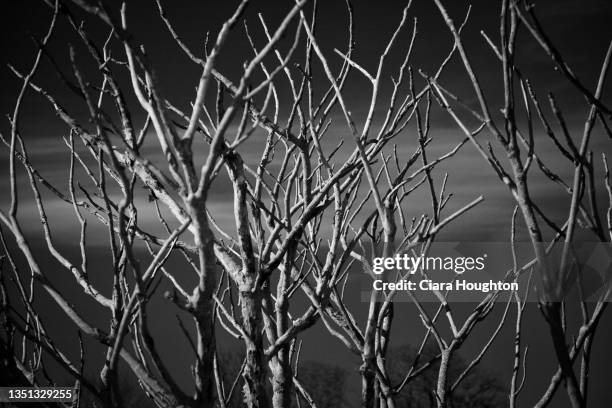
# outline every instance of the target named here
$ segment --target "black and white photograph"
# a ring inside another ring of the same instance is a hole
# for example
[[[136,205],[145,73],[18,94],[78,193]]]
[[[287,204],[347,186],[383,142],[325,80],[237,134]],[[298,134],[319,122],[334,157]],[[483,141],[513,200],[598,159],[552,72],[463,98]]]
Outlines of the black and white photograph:
[[[0,408],[604,408],[612,406],[612,232],[612,5],[609,0],[230,0],[6,0],[1,4],[0,125]]]

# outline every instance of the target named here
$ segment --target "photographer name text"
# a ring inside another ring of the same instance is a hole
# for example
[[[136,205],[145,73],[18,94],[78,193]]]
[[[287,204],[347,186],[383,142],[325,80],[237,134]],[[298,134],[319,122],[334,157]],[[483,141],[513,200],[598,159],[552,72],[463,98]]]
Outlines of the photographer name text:
[[[375,279],[372,283],[372,290],[379,291],[476,291],[486,293],[493,291],[513,291],[518,290],[518,283],[501,281],[469,281],[459,277],[466,272],[485,270],[486,254],[476,257],[464,257],[412,256],[405,254],[392,257],[378,257],[373,259],[372,266],[373,275],[387,275],[382,279]],[[458,277],[449,282],[438,282],[429,278],[418,280],[409,280],[418,270],[422,273],[439,271],[452,272]],[[402,279],[391,280],[387,277],[391,271],[396,271]]]

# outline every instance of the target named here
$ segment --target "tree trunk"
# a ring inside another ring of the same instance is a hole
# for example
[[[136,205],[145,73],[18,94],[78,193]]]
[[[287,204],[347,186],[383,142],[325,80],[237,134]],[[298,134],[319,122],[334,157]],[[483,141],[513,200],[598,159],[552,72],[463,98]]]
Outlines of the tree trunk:
[[[266,374],[265,367],[265,357],[263,349],[263,338],[261,318],[262,300],[261,291],[255,290],[240,290],[239,294],[244,331],[248,338],[246,341],[246,361],[243,373],[244,383],[244,400],[247,407],[252,408],[267,408],[269,405],[265,389]]]
[[[548,302],[543,305],[544,313],[549,325],[550,332],[557,358],[559,362],[565,382],[567,393],[573,408],[580,408],[584,407],[584,403],[569,354],[565,338],[565,333],[562,326],[561,310],[560,312],[561,303],[557,302]]]
[[[437,406],[439,408],[444,408],[448,407],[447,398],[447,387],[448,367],[450,360],[451,350],[452,349],[448,348],[441,353],[441,359],[438,374],[436,394]]]
[[[196,244],[198,248],[199,266],[199,281],[191,301],[197,332],[196,348],[197,353],[196,372],[196,400],[200,408],[211,408],[215,406],[215,385],[213,373],[216,346],[213,314],[214,306],[213,294],[216,287],[216,259],[214,253],[214,241],[212,232],[209,227],[205,209],[206,197],[199,200],[191,202],[191,212],[196,230]]]
[[[273,396],[272,400],[274,408],[286,408],[291,406],[293,376],[290,363],[290,344],[289,342],[281,347],[271,363],[272,373]],[[294,253],[294,246],[287,252],[285,266],[281,272],[277,288],[275,312],[276,318],[276,333],[277,337],[282,336],[289,327],[288,320],[288,311],[289,303],[287,297],[287,293]]]

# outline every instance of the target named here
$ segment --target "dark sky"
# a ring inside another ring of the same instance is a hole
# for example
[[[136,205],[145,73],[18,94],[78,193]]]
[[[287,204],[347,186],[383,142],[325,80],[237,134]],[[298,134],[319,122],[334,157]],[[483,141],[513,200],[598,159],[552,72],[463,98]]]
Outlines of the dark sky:
[[[578,1],[536,1],[536,10],[549,35],[583,83],[593,88],[612,32],[612,5],[604,0]],[[128,24],[137,42],[144,45],[152,61],[162,94],[179,107],[188,109],[200,72],[175,45],[158,15],[154,2],[136,0],[128,2]],[[583,99],[552,67],[551,61],[523,30],[517,39],[517,58],[519,67],[531,81],[542,101],[550,90],[558,100],[576,141],[587,112]],[[486,191],[488,198],[480,210],[490,216],[481,219],[478,228],[479,239],[496,233],[507,217],[492,217],[499,208],[498,202],[509,198],[506,189],[498,184],[491,171],[482,171],[474,149],[467,147],[451,163],[450,187],[456,184],[457,206]],[[467,50],[494,112],[501,108],[501,71],[494,56],[479,33],[483,29],[494,41],[498,36],[498,1],[475,1],[464,35]],[[40,37],[48,25],[50,10],[38,1],[8,2],[0,18],[2,30],[2,59],[21,70],[28,69],[35,51],[33,43],[27,36],[31,33]],[[397,1],[355,3],[355,60],[367,69],[374,70],[380,53],[399,21],[405,2]],[[66,129],[40,97],[29,92],[25,98],[20,130],[26,140],[32,140],[30,152],[50,173],[61,169],[60,163],[66,159],[65,149],[57,143],[58,138],[66,135]],[[411,64],[417,78],[419,69],[431,74],[450,50],[452,39],[432,1],[414,0],[408,18],[417,18],[418,33]],[[165,7],[178,32],[195,53],[202,49],[207,30],[214,34],[233,9],[233,2],[201,2],[171,1]],[[347,40],[347,16],[344,1],[321,2],[317,30],[318,36],[333,65],[342,62],[333,53],[333,47],[345,51]],[[48,46],[60,66],[70,76],[68,44],[77,50],[77,61],[86,74],[92,65],[76,35],[64,20]],[[221,54],[219,70],[234,81],[238,80],[242,63],[252,55],[245,38],[242,26],[238,26],[228,38],[228,47]],[[288,9],[288,3],[263,1],[251,3],[244,17],[256,42],[262,44],[262,33],[257,14],[262,12],[269,27],[274,27]],[[83,105],[74,99],[58,79],[48,61],[44,59],[35,81],[57,97],[78,118],[85,113]],[[364,120],[370,95],[369,86],[363,78],[353,72],[345,91],[345,97],[357,123]],[[432,115],[434,121],[432,153],[443,153],[461,138],[446,114],[434,108]],[[444,72],[440,82],[474,107],[475,99],[462,66],[455,58]],[[404,29],[389,57],[382,92],[384,98],[390,91],[390,76],[396,73],[409,41],[412,28],[411,22]],[[0,111],[11,113],[19,84],[4,63],[1,69],[3,91],[0,95]],[[563,174],[568,170],[564,163],[558,163],[557,153],[538,127],[536,133],[540,155],[548,160],[549,166]],[[534,173],[531,183],[539,186],[534,193],[542,203],[555,201],[556,188]],[[109,32],[103,24],[77,12],[84,17],[83,24],[99,42],[103,42]],[[468,2],[452,1],[447,6],[455,21],[462,21],[468,8]],[[259,138],[255,138],[243,148],[247,160],[257,160]],[[340,126],[331,127],[329,145],[346,135],[339,119]],[[407,153],[414,148],[415,139],[408,136],[397,142]],[[594,138],[593,144],[599,149],[607,150],[609,144],[604,139]],[[219,185],[218,198],[223,202],[229,192]],[[141,110],[137,108],[132,111],[136,121],[145,119]],[[8,130],[6,120],[0,128],[5,134]],[[121,56],[121,47],[114,47],[115,55]],[[150,154],[159,154],[152,144]],[[285,39],[285,45],[292,40],[292,34]],[[380,114],[374,118],[380,124]]]
[[[588,87],[593,88],[612,33],[612,3],[604,0],[535,1],[537,13],[548,34],[579,78]],[[469,145],[454,158],[435,174],[439,181],[445,171],[450,173],[449,185],[455,197],[449,209],[460,206],[483,193],[485,201],[475,214],[467,214],[463,224],[449,230],[447,239],[507,241],[512,203],[508,194]],[[193,97],[200,72],[177,48],[160,19],[153,1],[130,0],[128,4],[128,24],[137,42],[144,45],[154,67],[162,95],[186,109]],[[8,62],[23,71],[29,69],[36,48],[28,37],[30,33],[40,38],[49,21],[50,11],[40,0],[6,1],[0,14],[1,68],[0,112],[12,115],[14,101],[20,84],[6,67]],[[23,107],[20,129],[35,163],[50,180],[65,185],[67,152],[60,138],[68,131],[39,96],[28,91]],[[517,51],[518,65],[529,78],[542,99],[547,91],[554,92],[564,110],[574,140],[578,140],[587,109],[583,100],[552,66],[537,44],[524,31],[518,36]],[[498,38],[499,1],[477,0],[472,3],[470,19],[463,36],[474,67],[495,110],[500,108],[501,68],[480,34],[482,29],[494,39]],[[354,59],[368,69],[375,70],[377,58],[400,18],[405,1],[354,1],[356,46]],[[186,1],[165,1],[169,17],[192,50],[201,50],[207,30],[215,34],[224,20],[230,15],[236,2]],[[409,18],[417,17],[418,34],[411,65],[415,71],[432,72],[452,47],[452,39],[432,1],[414,0]],[[542,367],[532,372],[524,398],[527,403],[539,396],[552,368],[552,354],[547,334],[537,310],[533,306],[526,324],[534,329],[530,337],[532,365]],[[347,49],[347,16],[343,0],[321,1],[316,35],[333,64],[342,62],[333,56],[332,48]],[[595,359],[591,398],[595,401],[609,400],[612,396],[605,377],[596,375],[612,364],[611,354],[604,345],[611,340],[612,320],[606,318],[594,346]],[[85,72],[91,72],[92,66],[75,34],[64,20],[49,44],[49,51],[55,55],[60,67],[69,73],[68,45],[73,44]],[[242,25],[230,35],[218,69],[233,80],[238,80],[242,63],[252,55],[246,43]],[[244,17],[255,40],[262,44],[262,35],[257,14],[262,12],[269,27],[275,27],[293,2],[269,1],[252,2]],[[566,213],[566,207],[557,203],[568,201],[565,193],[539,175],[534,175],[530,182],[535,200],[559,221]],[[326,347],[305,349],[306,356],[321,359],[348,366],[354,362],[341,345],[316,328],[306,334],[305,340],[325,342]],[[34,80],[49,90],[80,118],[84,113],[83,108],[57,79],[49,62],[45,58]],[[463,137],[441,111],[433,111],[432,154],[442,154]],[[345,94],[357,122],[363,121],[369,99],[369,88],[363,79],[353,72]],[[52,226],[66,242],[78,234],[69,209],[47,196]],[[462,66],[455,59],[440,79],[443,84],[473,105],[474,99]],[[511,334],[508,327],[484,365],[505,379],[505,367],[510,361]],[[541,157],[566,177],[571,170],[538,128],[536,135]],[[222,224],[230,224],[232,215],[226,208],[231,192],[225,185],[217,185],[210,206]],[[20,213],[26,233],[31,237],[42,236],[33,201],[24,198]],[[409,40],[412,27],[412,21],[403,31],[388,61],[387,77],[396,72]],[[5,210],[9,203],[6,148],[0,157],[0,207]],[[108,32],[106,27],[90,17],[77,13],[98,42],[102,42]],[[247,162],[259,158],[261,142],[256,132],[253,139],[242,148]],[[407,343],[417,339],[408,327],[417,321],[398,319],[396,335]],[[598,158],[602,152],[610,152],[610,141],[596,128],[592,146]],[[468,8],[467,1],[447,0],[449,11],[456,21],[462,20]],[[416,138],[412,130],[398,142],[400,152],[408,153],[414,149]],[[108,254],[94,248],[104,244],[105,236],[92,236],[91,241],[93,256],[102,259]],[[427,207],[427,195],[412,200],[410,211],[417,215]],[[348,135],[341,125],[331,131],[330,145]],[[156,229],[154,216],[142,211],[141,222]],[[173,337],[156,327],[166,347],[172,347]],[[159,321],[173,318],[158,305]],[[477,339],[466,345],[466,354],[478,349]],[[153,143],[146,145],[147,153],[160,158]],[[134,118],[141,123],[145,116],[134,107]],[[4,135],[9,134],[8,122],[3,120],[0,130]],[[19,193],[28,198],[28,186],[22,182]],[[612,100],[611,86],[607,86],[604,101]],[[355,300],[358,315],[366,309]],[[57,267],[50,262],[47,268],[55,274]],[[114,47],[117,57],[123,57],[120,47]],[[386,82],[383,94],[388,95],[390,82]],[[177,357],[177,367],[186,362]]]

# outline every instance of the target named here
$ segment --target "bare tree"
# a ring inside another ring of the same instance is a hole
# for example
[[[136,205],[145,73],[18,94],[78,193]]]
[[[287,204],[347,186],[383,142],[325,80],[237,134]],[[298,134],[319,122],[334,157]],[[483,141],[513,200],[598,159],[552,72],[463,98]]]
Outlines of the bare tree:
[[[401,356],[400,373],[388,355],[397,291],[371,291],[366,318],[359,322],[354,306],[345,301],[345,288],[352,273],[374,279],[371,258],[427,254],[442,231],[484,200],[483,196],[452,205],[444,164],[471,143],[516,200],[508,248],[513,251],[519,210],[533,246],[533,260],[504,268],[505,281],[515,281],[536,269],[548,286],[538,303],[549,328],[560,367],[537,406],[547,406],[562,380],[574,408],[586,405],[591,343],[610,292],[606,287],[593,310],[581,302],[583,321],[569,347],[564,305],[556,295],[573,267],[569,254],[577,226],[584,225],[602,242],[610,241],[612,196],[606,162],[604,181],[609,194],[607,224],[602,223],[596,191],[597,175],[589,142],[596,120],[609,135],[609,110],[601,99],[612,46],[605,57],[597,87],[593,93],[573,74],[526,3],[502,0],[499,45],[482,33],[500,63],[504,91],[502,114],[493,113],[463,45],[461,31],[469,22],[470,9],[457,26],[440,0],[434,0],[453,38],[434,72],[423,72],[411,56],[418,32],[416,17],[411,23],[409,1],[371,71],[355,56],[353,8],[346,0],[346,49],[329,51],[317,34],[317,2],[293,1],[274,29],[260,13],[255,30],[242,21],[249,0],[242,0],[216,35],[207,36],[202,55],[186,45],[160,0],[156,2],[161,24],[200,75],[194,94],[180,102],[165,96],[147,49],[130,28],[127,2],[116,8],[104,2],[45,0],[52,19],[28,70],[10,66],[21,86],[9,121],[10,135],[2,135],[9,161],[10,207],[0,213],[3,254],[1,279],[3,331],[0,344],[4,366],[15,384],[54,384],[47,367],[50,359],[73,377],[77,385],[103,407],[131,406],[122,385],[124,375],[133,378],[158,407],[230,407],[240,398],[249,407],[326,406],[309,375],[301,376],[299,336],[317,323],[360,359],[361,403],[364,408],[403,406],[405,397],[424,383],[433,406],[462,406],[462,390],[482,387],[495,391],[488,406],[499,404],[497,381],[473,381],[477,368],[516,306],[515,335],[508,400],[513,408],[525,380],[525,348],[521,341],[521,321],[528,293],[489,292],[463,317],[456,316],[445,292],[434,290],[435,303],[425,305],[408,291],[425,333],[417,351]],[[580,145],[575,145],[553,96],[548,99],[564,138],[550,124],[531,85],[514,56],[518,28],[528,32],[564,76],[584,97],[589,108]],[[31,92],[49,104],[67,129],[63,141],[70,158],[65,187],[46,177],[28,153],[28,137],[22,131],[24,96]],[[106,318],[103,326],[85,306],[72,301],[48,273],[36,243],[25,233],[19,214],[24,198],[18,187],[26,180],[42,226],[45,249]],[[179,381],[150,326],[152,304],[162,302],[180,314],[175,327],[193,352],[191,385]],[[552,182],[566,190],[571,210],[563,223],[550,219],[529,193],[528,172],[534,163]],[[38,297],[50,298],[77,328],[80,353],[77,359],[52,337]],[[62,246],[47,207],[51,197],[71,210],[78,225],[78,261]],[[537,119],[574,171],[570,184],[549,169],[537,152],[533,133]],[[443,153],[434,155],[428,148],[432,140],[432,112],[438,109],[451,116],[462,136]],[[454,57],[460,58],[479,103],[475,109],[442,84],[442,74]],[[46,46],[60,22],[69,24],[84,54],[69,46],[69,73]],[[251,50],[236,79],[221,72],[221,56],[231,51],[232,32],[242,33]],[[71,96],[87,113],[79,113],[36,81],[41,61],[48,61]],[[457,366],[458,351],[480,322],[492,314],[497,320],[476,357]],[[363,116],[354,115],[345,92],[351,75],[367,83],[368,104]],[[96,276],[88,239],[103,230],[109,255],[102,276]],[[217,350],[218,330],[242,343],[241,364],[231,364]],[[231,217],[211,203],[219,185],[231,186]],[[108,35],[102,43],[83,27],[82,18],[103,24]],[[92,343],[105,354],[100,366],[84,368]],[[487,130],[506,155],[510,170],[498,159],[493,146],[481,141]],[[550,247],[561,239],[565,244],[559,267],[551,265]],[[409,209],[410,199],[423,191],[428,196],[429,208]],[[400,136],[416,140],[413,152],[399,153]],[[399,66],[389,68],[389,54],[399,48],[403,57]],[[401,271],[387,270],[383,277],[390,281],[403,279]],[[141,221],[146,213],[155,213],[157,225]],[[576,374],[573,362],[581,355],[581,373]],[[455,111],[458,104],[470,115],[468,120]],[[505,308],[496,315],[491,313],[497,304]]]
[[[595,91],[591,92],[576,76],[545,33],[531,5],[526,2],[502,1],[500,17],[500,44],[496,44],[483,32],[484,37],[501,63],[504,88],[504,102],[501,119],[494,115],[463,46],[459,31],[441,1],[434,0],[454,39],[478,101],[478,108],[469,112],[477,119],[483,121],[506,155],[511,169],[509,173],[497,158],[490,144],[487,152],[474,137],[472,142],[512,194],[523,217],[533,248],[544,290],[539,299],[539,306],[548,325],[559,365],[559,370],[552,380],[549,388],[538,404],[543,407],[548,403],[560,381],[564,380],[569,399],[574,407],[585,407],[586,401],[590,340],[609,297],[610,287],[608,283],[604,288],[594,310],[589,314],[585,301],[581,304],[583,320],[574,344],[566,345],[568,329],[565,324],[563,288],[571,278],[570,248],[574,239],[579,217],[596,238],[604,243],[610,241],[610,225],[604,227],[599,213],[595,187],[593,153],[588,149],[596,118],[600,119],[603,131],[610,135],[608,122],[610,111],[601,100],[612,51],[612,41],[605,56]],[[568,130],[563,114],[557,105],[553,93],[548,94],[551,107],[561,130],[555,131],[543,111],[528,78],[523,75],[515,58],[516,37],[521,25],[552,60],[555,67],[586,100],[589,108],[580,142],[576,144]],[[551,182],[561,185],[568,193],[569,211],[566,221],[560,224],[546,217],[546,212],[535,203],[529,191],[528,174],[534,161]],[[531,109],[534,109],[547,135],[552,138],[563,157],[569,160],[574,169],[571,181],[567,184],[562,177],[551,171],[537,154],[534,136],[534,116]],[[451,93],[432,80],[438,101],[467,135],[466,127],[449,102]],[[564,243],[559,264],[553,264],[547,253],[558,239]],[[573,362],[581,348],[584,352],[580,377],[575,374]],[[542,224],[554,232],[548,246]],[[526,125],[519,121],[521,110],[527,115]],[[605,153],[603,159],[607,170],[603,180],[609,185]],[[558,136],[558,132],[563,133],[563,140]],[[514,393],[510,397],[514,404]],[[585,198],[590,204],[584,204]]]

